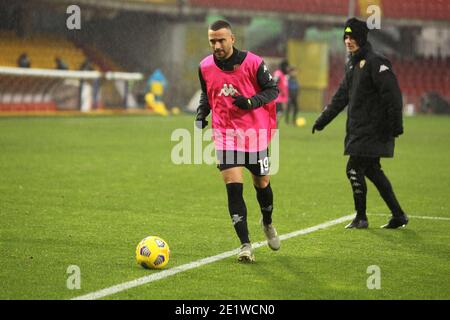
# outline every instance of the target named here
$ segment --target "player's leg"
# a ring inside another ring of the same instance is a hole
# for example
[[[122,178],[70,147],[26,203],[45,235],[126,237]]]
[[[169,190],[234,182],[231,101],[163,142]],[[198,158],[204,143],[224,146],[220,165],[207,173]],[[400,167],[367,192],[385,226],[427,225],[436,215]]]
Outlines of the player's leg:
[[[351,223],[346,226],[346,228],[368,228],[368,222],[366,214],[366,204],[367,188],[364,176],[365,166],[365,162],[367,158],[360,157],[350,156],[346,168],[346,173],[352,188],[354,202],[356,213],[356,217]]]
[[[228,207],[234,228],[238,236],[241,243],[241,250],[238,256],[238,261],[253,261],[254,259],[249,236],[247,221],[247,210],[243,195],[243,167],[232,167],[221,171],[222,176],[226,186],[228,199]]]
[[[243,167],[233,167],[228,169],[221,171],[222,176],[226,186],[228,199],[228,205],[229,213],[231,217],[234,227],[238,236],[240,240],[241,244],[250,243],[249,236],[247,224],[247,210],[245,202],[243,196]]]
[[[278,103],[280,102],[276,103],[276,112],[277,124],[277,128],[279,123],[281,117],[282,117],[283,110],[282,103]]]
[[[253,182],[256,192],[257,200],[259,204],[261,211],[263,222],[264,224],[268,225],[272,223],[273,201],[273,194],[272,189],[270,184],[270,180],[269,176],[257,176],[252,173]]]
[[[263,230],[268,242],[269,247],[273,250],[278,250],[280,247],[280,241],[275,228],[272,223],[273,201],[273,192],[270,184],[269,165],[268,150],[258,153],[258,159],[256,164],[250,164],[246,166],[252,173],[253,184],[256,191],[257,200],[259,204],[262,216],[261,223]]]
[[[260,206],[262,217],[263,222],[266,226],[272,223],[273,199],[273,194],[272,189],[270,183],[270,178],[269,173],[270,169],[268,149],[262,151],[253,153],[247,153],[246,165],[247,169],[251,172],[252,176],[253,184],[256,192],[257,200]]]
[[[262,228],[265,235],[267,239],[268,245],[272,250],[278,250],[281,243],[276,230],[272,223],[273,201],[273,194],[270,182],[269,176],[259,176],[252,174],[254,186],[256,191],[258,203],[259,203],[262,216],[261,223]]]
[[[299,110],[297,98],[297,93],[293,98],[293,124],[295,127],[297,118],[298,110]]]
[[[291,112],[292,106],[292,102],[290,101],[288,101],[287,106],[286,114],[285,119],[285,123],[288,124],[289,122],[289,116]]]
[[[375,185],[381,196],[385,202],[392,213],[392,217],[388,224],[382,227],[389,228],[397,228],[405,225],[408,223],[408,219],[400,205],[396,197],[391,184],[389,180],[381,168],[380,158],[376,158],[371,165],[367,167],[366,171],[366,175],[369,180]]]

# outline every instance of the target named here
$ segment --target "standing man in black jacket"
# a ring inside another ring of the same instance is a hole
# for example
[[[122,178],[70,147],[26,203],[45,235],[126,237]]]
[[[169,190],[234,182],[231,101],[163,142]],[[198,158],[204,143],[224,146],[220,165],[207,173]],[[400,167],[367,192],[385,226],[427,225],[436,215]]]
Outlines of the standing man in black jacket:
[[[351,18],[345,23],[344,40],[349,56],[345,69],[345,76],[331,102],[323,111],[313,126],[312,133],[322,130],[328,124],[348,105],[345,144],[345,154],[350,156],[346,169],[348,178],[352,187],[356,213],[356,218],[345,228],[367,228],[366,203],[367,188],[365,178],[366,176],[376,187],[392,213],[392,219],[382,227],[394,229],[407,224],[409,219],[400,206],[393,191],[391,184],[381,169],[380,157],[393,157],[395,138],[403,133],[402,116],[402,95],[396,77],[393,72],[391,64],[385,57],[373,51],[371,45],[367,40],[368,29],[366,23],[355,18]]]

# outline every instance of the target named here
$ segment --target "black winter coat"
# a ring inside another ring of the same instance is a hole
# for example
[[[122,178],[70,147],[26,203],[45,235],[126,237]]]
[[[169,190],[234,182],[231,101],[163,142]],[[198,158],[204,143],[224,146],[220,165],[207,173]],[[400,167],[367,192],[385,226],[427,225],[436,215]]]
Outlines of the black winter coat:
[[[371,45],[367,42],[365,46],[360,48],[357,53],[350,57],[345,67],[345,76],[331,102],[324,110],[317,120],[315,125],[319,130],[323,128],[329,123],[348,105],[345,144],[345,155],[369,157],[393,157],[394,151],[394,139],[403,133],[402,114],[402,95],[395,75],[392,70],[392,66],[388,59],[372,50]]]

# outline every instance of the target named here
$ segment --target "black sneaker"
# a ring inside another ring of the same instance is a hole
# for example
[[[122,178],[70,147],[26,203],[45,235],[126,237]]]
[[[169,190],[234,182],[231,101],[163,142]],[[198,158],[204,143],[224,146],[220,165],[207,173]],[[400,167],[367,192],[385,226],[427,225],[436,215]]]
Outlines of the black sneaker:
[[[360,229],[364,229],[368,228],[368,220],[366,219],[361,219],[363,218],[356,217],[351,223],[344,227],[347,229],[354,228]]]
[[[381,228],[391,229],[395,229],[397,228],[406,226],[408,224],[409,220],[406,214],[399,216],[393,216],[386,225],[381,226]]]

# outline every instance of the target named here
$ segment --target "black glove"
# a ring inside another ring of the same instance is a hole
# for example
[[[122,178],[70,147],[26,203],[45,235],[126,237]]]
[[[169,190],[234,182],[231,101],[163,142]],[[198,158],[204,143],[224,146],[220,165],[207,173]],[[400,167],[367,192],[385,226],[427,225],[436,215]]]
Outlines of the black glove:
[[[403,128],[399,128],[395,130],[394,131],[393,135],[396,139],[397,138],[401,135],[403,134]]]
[[[234,98],[233,104],[241,109],[248,110],[252,109],[254,108],[253,103],[251,98],[246,98],[241,95],[237,96],[232,96],[233,100]]]
[[[316,133],[315,132],[315,130],[320,131],[324,129],[324,127],[317,124],[317,122],[313,125],[312,130],[312,134]]]
[[[208,121],[205,119],[199,118],[195,120],[195,126],[199,129],[203,129],[208,125]]]

